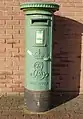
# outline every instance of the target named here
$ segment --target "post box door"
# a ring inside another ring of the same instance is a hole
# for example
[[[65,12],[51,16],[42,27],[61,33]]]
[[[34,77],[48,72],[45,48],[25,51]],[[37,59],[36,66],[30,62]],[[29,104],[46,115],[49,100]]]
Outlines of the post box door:
[[[50,90],[51,88],[51,58],[52,52],[51,50],[52,46],[51,29],[51,25],[50,27],[47,23],[42,25],[39,25],[39,22],[37,26],[37,23],[36,26],[32,25],[27,33],[30,37],[29,42],[26,42],[27,47],[26,48],[26,56],[28,61],[26,63],[26,80],[25,85],[27,89],[32,90],[39,91],[46,90]]]

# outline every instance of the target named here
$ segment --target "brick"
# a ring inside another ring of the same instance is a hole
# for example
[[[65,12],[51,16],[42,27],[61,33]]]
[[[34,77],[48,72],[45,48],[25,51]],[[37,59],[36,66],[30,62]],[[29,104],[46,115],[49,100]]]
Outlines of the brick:
[[[24,70],[25,69],[24,64],[24,62],[22,66],[19,66],[19,70]]]
[[[23,19],[20,20],[24,20],[24,13],[21,9],[20,11],[20,15],[23,16]]]
[[[23,52],[24,46],[25,44],[21,42],[20,42],[16,44],[13,44],[14,49],[15,48],[19,48],[21,54]],[[23,39],[25,38],[23,37],[22,35]]]
[[[6,76],[7,74],[11,75],[12,74],[12,70],[8,68],[6,70],[5,68],[5,72]]]
[[[24,29],[24,26],[22,25],[14,25],[13,23],[13,27],[14,31],[16,29]],[[18,19],[17,18],[17,20],[18,20]]]
[[[8,67],[10,66],[6,67],[12,70],[19,70],[19,67],[17,66]]]
[[[24,20],[24,14],[22,15],[13,15],[13,19],[16,20]]]
[[[4,11],[3,15],[4,14],[4,16],[11,15],[12,17],[13,15],[19,15],[20,14],[20,11],[13,11],[13,10],[10,11]],[[13,6],[12,9],[13,9]],[[12,20],[12,19],[11,19]],[[13,22],[13,21],[12,21]]]
[[[19,62],[19,70],[24,70],[25,66],[25,59],[23,58],[21,59],[20,57],[21,60]]]
[[[1,80],[5,79],[5,75],[1,75],[0,73],[0,80]]]
[[[6,82],[6,79],[0,79],[0,84],[6,84],[7,80]]]
[[[0,20],[0,25],[4,25],[5,24],[5,20]]]
[[[6,52],[4,55],[9,58],[11,58],[12,55],[11,52]],[[1,56],[3,57],[2,53]]]
[[[23,88],[24,88],[24,81],[20,83],[20,87]]]
[[[24,35],[20,34],[14,34],[13,37],[15,39],[24,39]]]
[[[7,39],[5,38],[9,39],[7,38],[11,39],[12,37],[13,36],[9,34],[5,35],[7,34],[0,34],[0,38],[3,39]]]
[[[23,82],[25,78],[25,76],[24,75],[20,75],[19,77]]]
[[[13,80],[13,83],[18,85],[19,87],[21,83],[22,85],[23,81],[19,79],[16,80]]]
[[[11,35],[15,34],[19,34],[20,30],[18,29],[6,29],[6,34],[13,34]]]
[[[0,71],[5,70],[6,65],[3,61],[2,64],[0,62]]]
[[[19,52],[20,54],[24,54],[25,52],[25,48],[21,47],[23,48],[19,48]]]
[[[19,25],[19,20],[6,20],[6,24],[9,25]]]
[[[12,70],[13,66],[13,62],[10,58],[6,58],[6,69],[9,68],[10,69],[11,68]],[[9,60],[8,61],[8,59],[9,59]]]
[[[16,44],[20,42],[20,40],[19,39],[15,39],[11,38],[13,39],[5,39],[7,44]],[[11,32],[11,34],[12,34],[12,33]]]
[[[13,8],[12,12],[20,12],[18,11],[23,12],[19,9],[21,8],[17,6],[13,6]]]
[[[20,0],[20,3],[27,2],[27,0]]]
[[[67,3],[62,3],[61,5],[62,7],[66,7],[70,8],[71,7],[75,7],[75,3],[73,2],[69,3],[71,2],[65,2]]]
[[[1,83],[0,84],[0,88],[5,88],[7,86],[5,84]]]
[[[15,1],[4,1],[6,7],[7,6],[19,6],[19,4],[20,6],[19,1],[13,0]]]
[[[0,17],[0,20],[11,20],[12,18],[12,16],[10,15],[6,16],[2,15],[4,16]]]
[[[20,34],[24,35],[25,32],[24,29],[20,29]]]
[[[13,66],[19,66],[20,65],[19,61],[20,62],[18,57],[14,57],[16,58],[13,58]]]
[[[5,46],[7,45],[3,44],[0,44],[0,53],[4,53],[5,51]]]
[[[13,49],[12,53],[12,57],[24,57],[24,55],[23,55],[18,52],[16,51],[18,50],[14,51]],[[15,47],[15,49],[16,49],[16,48]],[[18,48],[17,47],[17,49],[18,49]]]
[[[60,0],[54,0],[54,3],[55,1],[58,5],[60,2]]]
[[[18,88],[19,86],[19,84],[15,83],[14,85],[14,81],[13,83],[6,83],[6,87],[9,88]]]
[[[6,6],[2,4],[2,6],[0,3],[1,7],[0,5],[0,11],[12,11],[12,6]]]
[[[7,96],[16,95],[20,95],[19,92],[7,92],[7,94],[6,92]]]
[[[78,10],[80,8],[78,7],[83,7],[83,2],[75,2],[75,6]]]
[[[3,11],[1,9],[0,14],[0,16],[3,16]]]
[[[12,51],[11,52],[13,57],[19,54],[18,52],[18,48],[12,48]]]
[[[4,44],[4,47],[6,48],[6,52],[8,49],[12,49],[12,44],[6,44],[8,43]]]
[[[70,11],[73,12],[79,12],[83,11],[83,8],[80,7],[78,10],[76,7],[71,7],[67,8],[65,9]],[[68,9],[70,8],[70,10]]]
[[[20,80],[21,79],[15,80],[14,78],[13,82],[14,84],[18,84],[20,86],[21,83],[22,85],[24,81]]]
[[[22,81],[19,77],[18,75],[13,75],[13,77],[12,81],[14,84],[18,84],[22,83]]]
[[[25,56],[23,55],[19,54],[15,54],[11,57],[15,57],[20,58],[21,56],[21,58]]]
[[[5,86],[7,84],[11,84],[12,83],[12,79],[6,77],[6,79],[2,80],[2,83],[5,83]],[[1,84],[1,80],[0,82]]]
[[[17,66],[13,66],[13,63],[7,64],[7,61],[6,64],[5,69],[7,69],[14,70],[14,69],[18,70],[20,68]],[[10,62],[11,62],[11,61],[10,60]]]
[[[6,79],[11,80],[13,79],[14,75],[10,74],[6,74]]]
[[[12,88],[5,87],[7,88],[0,88],[0,91],[1,93],[12,92]]]
[[[13,48],[9,47],[11,48],[6,48],[6,52],[10,54],[11,54],[11,56],[19,55],[18,54],[18,48]],[[9,45],[11,45],[10,43]]]
[[[4,0],[0,1],[0,7],[2,5],[3,6],[4,5],[4,1],[2,1]]]
[[[83,21],[83,16],[81,16],[83,12],[77,12],[75,13],[76,19],[78,17],[82,18],[82,23]]]
[[[73,12],[67,11],[69,12],[64,11],[66,12],[61,12],[61,16],[65,16],[73,18],[75,18],[75,12]]]
[[[83,88],[80,88],[79,91],[80,94],[83,94]]]
[[[24,57],[25,56],[24,52],[25,53],[24,51],[25,50],[21,51],[20,50],[19,55]]]
[[[0,44],[4,43],[3,44],[5,43],[5,39],[0,39]]]
[[[19,58],[20,62],[24,63],[25,62],[25,58],[23,57],[24,58]]]
[[[24,87],[22,88],[23,87],[18,88],[20,87],[16,88],[13,88],[13,92],[23,92],[24,91]]]
[[[8,68],[7,70],[2,71],[1,70],[0,75],[11,75],[12,74],[12,70],[11,72]]]
[[[25,45],[25,38],[21,39],[20,40],[20,44],[23,44],[23,46]],[[20,47],[20,48],[24,48],[24,47]]]
[[[13,74],[16,75],[23,75],[24,74],[24,70],[13,70]]]
[[[20,20],[20,25],[23,25],[24,26],[25,21],[24,20]]]

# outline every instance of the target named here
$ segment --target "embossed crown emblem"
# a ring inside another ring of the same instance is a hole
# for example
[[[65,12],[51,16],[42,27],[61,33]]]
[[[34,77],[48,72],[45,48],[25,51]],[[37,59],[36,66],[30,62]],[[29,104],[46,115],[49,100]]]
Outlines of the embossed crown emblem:
[[[44,58],[44,54],[42,53],[40,49],[38,51],[34,53],[34,57],[38,59],[40,59]]]

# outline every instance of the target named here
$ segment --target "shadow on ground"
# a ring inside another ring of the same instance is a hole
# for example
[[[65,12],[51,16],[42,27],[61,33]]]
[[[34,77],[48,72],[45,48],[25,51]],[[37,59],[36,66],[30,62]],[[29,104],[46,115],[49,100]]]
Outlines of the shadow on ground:
[[[79,94],[80,84],[80,80],[81,62],[81,45],[83,29],[83,24],[76,21],[72,19],[67,18],[58,16],[55,16],[54,18],[54,22],[53,29],[54,27],[53,34],[53,55],[52,72],[52,107],[55,107],[68,101],[78,96]]]
[[[12,96],[4,96],[0,97],[0,119],[82,119],[83,117],[83,95],[80,95],[75,98],[64,104],[59,106],[52,110],[43,114],[33,114],[27,111],[28,112],[22,111],[24,110],[23,107],[24,109],[23,102],[24,96],[18,95],[20,96],[16,96],[14,95]]]

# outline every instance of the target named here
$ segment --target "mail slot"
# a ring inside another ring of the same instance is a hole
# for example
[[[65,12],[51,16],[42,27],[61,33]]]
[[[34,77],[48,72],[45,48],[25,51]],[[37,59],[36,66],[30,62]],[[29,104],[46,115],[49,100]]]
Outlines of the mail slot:
[[[34,2],[28,2],[21,5],[21,9],[24,11],[25,17],[25,62],[25,81],[24,88],[25,86],[24,96],[24,100],[26,108],[31,111],[36,112],[43,112],[49,110],[51,107],[50,97],[51,87],[51,78],[52,70],[51,72],[52,66],[52,36],[53,18],[53,12],[59,10],[59,5],[52,3]]]
[[[31,22],[32,20],[32,24],[47,24],[48,20],[46,19],[32,19]]]

